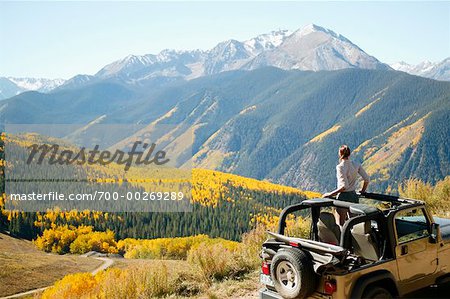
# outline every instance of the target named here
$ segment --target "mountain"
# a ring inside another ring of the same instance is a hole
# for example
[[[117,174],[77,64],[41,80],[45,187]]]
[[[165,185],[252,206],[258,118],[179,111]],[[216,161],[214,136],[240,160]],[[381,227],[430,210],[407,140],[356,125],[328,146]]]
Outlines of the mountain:
[[[80,74],[73,77],[67,80],[56,89],[71,89],[81,87],[93,82],[96,80],[94,76],[84,74]]]
[[[249,70],[269,66],[273,66],[287,70],[296,69],[317,71],[322,70],[335,70],[347,68],[380,69],[389,69],[391,68],[366,53],[346,38],[330,30],[311,24],[293,33],[286,30],[273,31],[242,42],[231,39],[220,43],[211,49],[206,51],[195,50],[189,51],[164,50],[157,55],[149,54],[141,56],[131,55],[110,64],[101,69],[95,76],[100,79],[113,78],[121,78],[133,82],[138,82],[149,78],[162,77],[180,78],[189,80],[203,76],[215,74],[222,72],[243,69]]]
[[[221,42],[211,49],[205,51],[201,50],[164,50],[157,54],[135,55],[130,55],[106,65],[94,75],[77,75],[68,80],[56,79],[57,80],[28,78],[0,78],[0,99],[12,97],[26,91],[38,91],[44,93],[66,89],[77,89],[102,81],[128,85],[144,90],[150,88],[154,88],[177,80],[189,80],[228,71],[243,69],[252,69],[268,66],[275,66],[283,69],[322,70],[332,70],[346,68],[385,68],[385,65],[367,54],[344,37],[324,28],[314,25],[309,25],[293,33],[287,30],[281,30],[269,32],[244,41],[239,41],[232,39]]]
[[[292,32],[288,30],[279,30],[277,31],[273,31],[269,33],[259,35],[256,37],[243,42],[246,48],[250,50],[254,56],[262,52],[273,49],[279,46],[288,36],[292,34]]]
[[[105,208],[104,204],[91,204],[82,208],[78,205],[73,205],[79,212],[73,211],[69,213],[50,212],[41,214],[28,213],[18,216],[19,213],[0,214],[0,230],[6,225],[9,232],[13,235],[33,239],[46,228],[50,228],[51,223],[78,225],[85,223],[94,226],[96,230],[113,230],[118,238],[123,239],[128,237],[145,238],[187,236],[207,233],[211,236],[218,236],[235,240],[240,238],[241,234],[248,231],[257,222],[274,225],[281,208],[306,199],[321,196],[314,192],[302,191],[298,189],[230,174],[201,169],[192,169],[184,179],[191,183],[175,186],[171,177],[160,177],[158,185],[160,189],[165,182],[185,194],[192,206],[188,213],[163,212],[151,213],[143,211],[129,213],[117,208],[111,213],[96,212]],[[151,166],[134,168],[125,173],[116,165],[100,165],[92,166],[71,164],[65,170],[72,169],[77,176],[84,179],[88,177],[117,178],[133,180],[151,172]],[[62,188],[66,193],[93,192],[105,188],[109,191],[114,190],[118,192],[135,192],[152,189],[148,183],[127,184],[99,184],[88,185],[71,184]],[[31,135],[9,136],[9,147],[19,157],[26,154],[28,145],[38,142],[55,142],[44,137]],[[49,175],[43,168],[27,169],[27,175],[35,176]],[[66,205],[58,205],[59,209],[72,209]],[[4,184],[0,184],[0,193],[4,192]],[[9,211],[8,204],[2,207]],[[160,228],[157,223],[165,223]]]
[[[220,43],[215,47],[207,52],[206,57],[203,62],[204,74],[216,74],[221,72],[240,69],[255,57],[260,54],[266,51],[270,51],[278,46],[292,33],[286,30],[281,30],[277,31],[273,31],[268,34],[263,34],[243,42],[240,42],[236,40],[230,40]]]
[[[390,70],[364,70],[356,68],[333,71],[288,71],[270,67],[249,71],[230,71],[186,81],[173,81],[144,93],[130,85],[114,82],[93,83],[83,88],[57,91],[50,94],[25,93],[1,102],[0,111],[6,123],[87,123],[144,124],[144,128],[137,133],[161,145],[169,146],[183,157],[178,163],[191,163],[196,167],[213,169],[294,186],[304,189],[322,191],[335,188],[336,149],[345,142],[354,150],[353,158],[363,163],[373,180],[371,190],[393,190],[404,178],[415,177],[432,183],[450,174],[450,145],[448,139],[450,131],[450,83],[428,79]],[[173,128],[162,136],[154,133],[159,125],[169,125]],[[184,147],[189,136],[193,138],[193,149]],[[125,138],[119,144],[127,144]]]
[[[220,84],[220,89],[203,84],[202,92],[180,101],[175,107],[149,125],[149,129],[163,123],[177,125],[177,129],[164,136],[163,140],[170,140],[172,146],[182,147],[185,131],[192,131],[194,137],[193,164],[198,167],[209,168],[272,181],[312,190],[325,190],[335,187],[336,149],[344,142],[355,150],[354,159],[362,162],[373,179],[372,190],[394,190],[404,178],[417,177],[432,183],[450,174],[450,145],[445,136],[449,135],[450,99],[450,84],[389,71],[348,69],[332,72],[306,72],[282,71],[278,69],[260,69],[253,72],[235,73],[233,78],[218,76],[215,84]]]
[[[450,174],[449,140],[450,83],[411,75],[394,70],[366,53],[343,36],[314,24],[293,32],[276,31],[245,41],[227,40],[206,51],[185,51],[165,50],[156,55],[130,56],[107,65],[94,76],[77,75],[49,93],[25,92],[0,102],[0,118],[6,123],[26,123],[30,124],[67,123],[81,124],[82,129],[65,137],[69,140],[79,140],[79,134],[92,130],[93,124],[138,124],[144,127],[129,136],[117,138],[116,147],[125,146],[134,136],[145,137],[161,145],[169,146],[178,153],[176,163],[224,171],[259,179],[265,179],[306,189],[322,191],[333,188],[335,184],[336,149],[344,142],[354,149],[354,158],[362,162],[373,179],[372,190],[394,190],[403,178],[416,177],[432,183]],[[448,59],[436,65],[425,63],[419,67],[424,73],[445,76]],[[11,80],[4,82],[8,92],[17,93]],[[157,128],[168,124],[172,129],[163,134]],[[186,147],[186,140],[192,136],[192,148]],[[394,67],[409,70],[405,64]]]
[[[412,65],[405,62],[398,62],[390,65],[393,69],[405,72],[410,74],[443,81],[450,81],[450,57],[440,62],[432,63],[434,62],[426,61],[422,62],[416,65]]]
[[[347,68],[378,69],[389,69],[390,67],[380,62],[375,58],[367,54],[345,37],[325,28],[312,24],[298,30],[288,37],[278,46],[269,51],[265,51],[256,57],[244,67],[247,69],[253,69],[265,66],[273,66],[288,70],[294,69],[320,71],[321,70],[335,70]]]
[[[116,77],[122,78],[128,80],[143,80],[156,77],[181,77],[189,75],[192,71],[187,65],[198,62],[197,61],[202,58],[203,52],[198,50],[191,51],[164,50],[157,55],[149,54],[141,56],[130,55],[118,61],[112,63],[106,66],[96,73],[95,77],[103,79],[107,78]]]
[[[9,79],[4,77],[0,77],[0,100],[12,97],[26,90],[18,86],[10,80]]]
[[[25,90],[32,91],[48,92],[63,84],[66,81],[63,79],[57,79],[35,78],[18,78],[8,77],[9,80]]]
[[[135,95],[133,91],[122,85],[106,82],[99,83],[85,86],[84,88],[59,90],[51,93],[45,94],[33,91],[22,93],[14,97],[0,101],[0,119],[5,123],[14,123],[31,124],[35,123],[48,124],[54,124],[87,123],[106,113],[110,113],[121,107],[130,104]]]
[[[62,79],[29,78],[0,77],[0,100],[11,97],[26,91],[31,91],[48,92],[62,85],[66,81]]]
[[[239,41],[232,39],[221,42],[209,50],[174,50],[166,49],[157,54],[135,55],[130,55],[106,65],[94,75],[77,75],[68,80],[58,79],[15,78],[9,77],[0,77],[0,99],[8,98],[26,91],[37,91],[45,93],[56,90],[81,88],[96,82],[105,81],[134,86],[143,90],[160,86],[171,82],[187,80],[234,70],[250,70],[271,66],[287,70],[295,69],[316,71],[327,70],[336,70],[349,68],[370,69],[394,69],[425,77],[441,80],[450,80],[450,57],[439,63],[425,62],[415,66],[400,62],[390,66],[379,61],[365,52],[345,37],[331,30],[316,25],[310,24],[294,32],[283,30],[269,32],[244,41]]]

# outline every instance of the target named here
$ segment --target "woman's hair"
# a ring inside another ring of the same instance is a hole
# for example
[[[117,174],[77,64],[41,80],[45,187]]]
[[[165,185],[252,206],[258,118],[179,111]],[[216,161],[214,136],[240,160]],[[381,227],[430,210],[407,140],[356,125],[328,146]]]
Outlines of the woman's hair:
[[[339,149],[339,158],[342,159],[348,158],[350,156],[351,152],[350,148],[346,145],[342,145]]]

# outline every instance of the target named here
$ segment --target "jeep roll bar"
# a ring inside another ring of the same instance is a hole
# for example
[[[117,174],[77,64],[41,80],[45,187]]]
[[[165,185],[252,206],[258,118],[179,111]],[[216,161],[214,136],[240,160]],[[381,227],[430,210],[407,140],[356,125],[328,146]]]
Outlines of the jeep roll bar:
[[[314,199],[305,200],[300,203],[288,206],[289,207],[284,208],[280,214],[279,221],[278,230],[278,234],[283,235],[285,230],[286,223],[286,219],[289,214],[309,208],[311,208],[311,215],[314,222],[318,220],[319,215],[321,207],[336,207],[349,209],[352,213],[360,215],[360,214],[367,215],[373,214],[377,214],[382,213],[377,208],[367,205],[363,204],[359,204],[336,200],[331,198],[316,198]],[[313,224],[313,232],[311,233],[316,233],[317,228]]]
[[[360,204],[341,201],[328,198],[315,198],[317,199],[306,200],[300,203],[289,206],[282,210],[280,216],[277,234],[268,232],[271,236],[278,240],[290,244],[295,242],[297,247],[303,247],[318,252],[336,254],[342,254],[344,248],[349,248],[351,241],[351,235],[350,231],[356,224],[373,220],[378,222],[381,231],[386,235],[388,229],[381,220],[384,216],[383,212],[376,208],[365,204]],[[317,242],[318,234],[318,229],[317,224],[319,217],[321,207],[328,207],[345,208],[355,215],[344,223],[340,240],[339,241],[339,246],[324,248],[323,243]],[[289,214],[306,209],[311,209],[312,226],[311,235],[312,240],[308,240],[299,238],[293,238],[285,236],[286,220]],[[395,200],[400,202],[392,196],[391,201]],[[419,203],[414,203],[409,206],[413,206]],[[372,196],[367,198],[373,198]]]
[[[371,193],[365,192],[367,193],[358,193],[358,196],[361,198],[373,199],[374,200],[390,202],[396,204],[400,205],[401,204],[423,204],[423,202],[418,200],[406,198],[401,198],[398,196],[390,195],[375,193]]]
[[[277,240],[285,243],[291,246],[301,248],[305,248],[312,251],[316,252],[320,254],[344,255],[346,254],[347,250],[339,246],[324,243],[306,239],[293,237],[289,237],[268,231],[267,233],[273,237]]]
[[[324,207],[333,206],[333,200],[325,198],[315,198],[317,199],[305,200],[300,203],[288,206],[282,210],[280,214],[278,228],[278,234],[284,235],[286,224],[286,219],[289,214],[302,210],[306,209],[311,208],[311,211],[313,220],[319,217],[318,212],[320,212],[320,207]],[[313,234],[317,230],[317,226],[313,225]]]

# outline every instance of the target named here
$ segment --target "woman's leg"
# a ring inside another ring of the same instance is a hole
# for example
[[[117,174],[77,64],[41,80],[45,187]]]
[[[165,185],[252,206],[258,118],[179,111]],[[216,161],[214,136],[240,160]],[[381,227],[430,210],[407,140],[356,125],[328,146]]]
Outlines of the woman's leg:
[[[352,191],[350,192],[342,192],[338,194],[337,199],[337,200],[349,202],[354,203],[359,203],[359,198],[356,192]],[[342,226],[348,218],[354,216],[350,214],[349,209],[345,208],[336,208],[336,211],[338,215],[339,220],[338,224]]]
[[[336,208],[337,217],[337,224],[339,224],[340,226],[344,226],[343,225],[348,218],[348,209],[344,208]]]

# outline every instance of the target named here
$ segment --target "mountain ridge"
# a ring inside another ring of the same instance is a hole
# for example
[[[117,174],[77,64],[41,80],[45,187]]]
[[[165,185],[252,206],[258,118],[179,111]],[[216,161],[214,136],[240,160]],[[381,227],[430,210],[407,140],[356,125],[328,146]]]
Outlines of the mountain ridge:
[[[433,62],[426,60],[417,64],[418,65],[409,64],[403,61],[397,62],[390,65],[393,69],[405,72],[414,75],[442,81],[450,81],[450,56],[438,62]]]
[[[66,80],[58,78],[58,79],[35,78],[27,77],[29,78],[7,77],[0,77],[0,100],[11,97],[15,96],[23,92],[30,91],[37,91],[45,93],[49,92],[55,89],[64,84]]]
[[[404,177],[417,177],[432,183],[448,175],[450,146],[448,141],[450,109],[450,82],[438,81],[389,70],[346,69],[333,71],[300,71],[266,67],[250,71],[240,70],[224,72],[187,81],[174,81],[144,94],[128,85],[112,81],[96,83],[80,89],[58,91],[50,94],[26,93],[0,102],[0,113],[7,123],[89,123],[95,120],[101,124],[142,124],[147,127],[140,133],[158,144],[170,146],[184,157],[193,156],[192,160],[181,159],[178,163],[229,172],[258,179],[265,179],[305,189],[323,191],[335,186],[334,167],[337,162],[336,149],[345,142],[354,150],[354,159],[364,163],[373,177],[372,189],[380,191],[394,190]],[[170,125],[173,129],[163,136],[151,134],[158,125]],[[191,153],[182,152],[186,133],[193,139]],[[398,153],[393,152],[390,148],[400,148]],[[417,140],[410,142],[411,136],[416,136]]]
[[[101,81],[119,81],[126,84],[145,86],[157,80],[162,84],[176,80],[189,80],[222,72],[241,69],[250,70],[262,67],[272,66],[287,70],[294,69],[318,71],[323,70],[335,70],[349,68],[376,69],[395,69],[417,75],[440,80],[450,80],[450,58],[442,62],[427,73],[405,63],[397,63],[390,66],[381,62],[374,57],[368,54],[346,37],[329,29],[314,24],[310,24],[293,31],[282,29],[261,34],[244,41],[238,41],[234,39],[224,40],[209,50],[180,50],[166,49],[156,54],[135,55],[131,54],[113,62],[103,67],[93,75],[77,75],[67,80],[59,79],[14,78],[2,77],[0,81],[0,100],[14,96],[25,91],[36,90],[44,93],[62,89],[83,87]]]
[[[345,68],[371,68],[390,69],[390,67],[380,62],[375,58],[367,54],[344,36],[333,31],[314,24],[310,24],[292,33],[286,30],[273,31],[242,42],[232,39],[221,42],[211,49],[204,51],[199,50],[187,51],[164,50],[155,55],[149,54],[141,56],[128,56],[105,67],[96,74],[97,77],[107,78],[117,76],[123,76],[135,80],[142,80],[153,71],[163,75],[192,79],[198,77],[242,68],[247,69],[253,69],[266,66],[273,66],[288,70],[293,69],[311,70],[315,71],[322,70],[333,70]],[[280,56],[289,56],[289,62],[279,64]],[[310,56],[298,56],[302,51],[307,52]],[[167,59],[165,53],[176,53]],[[140,71],[147,68],[144,77]],[[272,56],[266,57],[265,53],[272,53]],[[134,69],[134,73],[130,73],[129,68]],[[324,39],[329,40],[325,47]],[[329,54],[322,54],[325,50]]]

